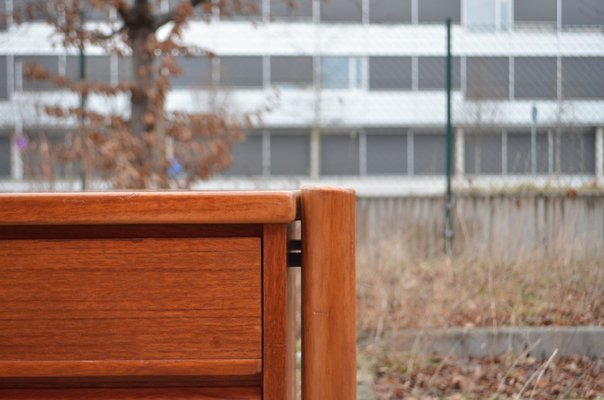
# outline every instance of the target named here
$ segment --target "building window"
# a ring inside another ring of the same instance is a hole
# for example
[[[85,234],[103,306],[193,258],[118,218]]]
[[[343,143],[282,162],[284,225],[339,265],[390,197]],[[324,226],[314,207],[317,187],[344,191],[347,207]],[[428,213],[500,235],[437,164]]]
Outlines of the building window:
[[[543,25],[555,27],[557,23],[557,0],[515,0],[514,5],[514,26],[531,25]]]
[[[92,82],[94,81],[109,84],[111,81],[110,70],[111,72],[110,63],[110,58],[107,56],[85,56],[85,70],[86,76],[85,81]],[[80,81],[80,61],[79,56],[67,56],[66,63],[66,77],[75,81]]]
[[[479,133],[468,133],[464,135],[464,165],[465,173],[478,175],[483,174],[488,174],[493,175],[502,173],[502,137],[500,133],[492,132],[481,132]]]
[[[51,165],[54,177],[67,178],[74,178],[80,176],[81,172],[81,169],[79,161],[70,162],[66,162],[60,158],[61,153],[66,147],[71,145],[66,143],[72,143],[71,138],[72,135],[64,131],[51,131],[47,133],[47,138],[51,155]],[[92,171],[93,175],[98,174],[98,171]]]
[[[221,19],[230,19],[257,20],[262,17],[262,0],[247,0],[243,1],[239,0],[233,1],[221,1],[220,13]],[[204,7],[197,7],[201,9]]]
[[[0,0],[0,31],[6,31],[8,27],[11,17],[8,15],[7,10],[6,0]]]
[[[499,5],[498,6],[498,10],[499,12],[497,16],[497,29],[504,31],[508,31],[512,24],[512,13],[511,8],[512,0],[498,0]]]
[[[587,27],[591,26],[601,28],[604,24],[604,3],[600,0],[562,0],[561,20],[563,27]]]
[[[176,61],[182,70],[182,74],[177,76],[172,76],[172,87],[177,88],[191,88],[208,87],[212,86],[212,62],[209,58],[204,56],[185,57],[177,57]]]
[[[604,99],[604,58],[588,57],[568,57],[562,59],[562,95],[564,99]]]
[[[369,22],[376,24],[408,24],[412,22],[412,0],[369,0]]]
[[[212,6],[211,2],[207,2],[203,5],[201,5],[194,8],[193,11],[192,19],[209,19],[212,13]],[[183,2],[183,0],[168,0],[168,10],[174,10],[177,6]]]
[[[442,133],[420,132],[414,132],[413,138],[414,150],[413,148],[414,160],[414,173],[417,175],[427,175],[444,174],[445,170],[445,135]]]
[[[224,172],[224,175],[231,176],[257,176],[262,175],[263,170],[262,155],[263,146],[262,145],[262,135],[258,132],[248,132],[248,133],[244,142],[234,145],[232,151],[232,158],[233,162],[231,167]]]
[[[55,178],[75,177],[81,171],[77,163],[69,163],[65,162],[60,159],[60,154],[66,145],[66,139],[68,136],[67,132],[48,129],[41,130],[35,129],[27,130],[26,135],[28,141],[27,147],[21,151],[21,155],[23,162],[23,168],[24,176],[28,178],[43,178],[51,180]]]
[[[0,177],[9,177],[11,174],[11,142],[10,137],[3,132],[0,136]]]
[[[328,57],[321,57],[320,65],[321,79],[321,87],[324,89],[358,89],[363,87],[362,59],[359,57],[350,57],[330,56]]]
[[[557,60],[553,57],[516,57],[514,60],[514,97],[517,99],[553,99],[557,98]]]
[[[490,30],[495,28],[496,22],[496,0],[466,0],[465,5],[465,25],[473,29],[480,30]]]
[[[564,132],[559,135],[557,142],[557,149],[559,164],[557,169],[560,173],[567,174],[595,174],[595,134],[593,130],[575,130],[577,131]]]
[[[8,81],[8,57],[4,56],[0,56],[0,99],[5,100],[9,98]]]
[[[391,90],[412,89],[412,62],[411,57],[369,57],[369,86],[370,90]]]
[[[360,23],[362,20],[362,8],[363,0],[322,0],[320,3],[320,18],[321,22],[350,23]]]
[[[472,100],[493,99],[505,99],[509,98],[509,59],[506,57],[469,57],[467,60],[467,90],[466,94],[467,98]]]
[[[128,56],[123,57],[119,55],[118,60],[118,81],[121,82],[134,80],[133,71],[133,62],[132,57]]]
[[[13,13],[20,19],[25,22],[30,21],[46,21],[49,15],[54,15],[52,8],[52,2],[42,2],[38,0],[13,0]]]
[[[509,29],[511,22],[511,0],[465,0],[465,25],[472,30],[492,30],[496,29],[506,31]]]
[[[109,11],[111,7],[108,6],[103,9],[100,9],[90,4],[83,3],[81,6],[83,10],[84,14],[84,20],[89,21],[104,21],[109,20],[110,14],[109,16]]]
[[[270,0],[270,16],[276,19],[308,19],[312,18],[312,0],[295,0],[292,4],[292,0]]]
[[[292,129],[286,130],[277,130],[271,131],[270,138],[270,171],[271,175],[280,176],[284,175],[295,176],[308,176],[310,168],[310,139],[308,131]]]
[[[28,65],[33,65],[45,68],[51,75],[58,75],[58,56],[31,56],[16,56],[14,60],[15,64],[15,78],[16,88],[26,91],[40,91],[51,90],[55,87],[51,81],[30,79],[26,77],[25,70]]]
[[[189,57],[181,56],[176,56],[176,61],[182,70],[182,74],[177,76],[171,76],[172,87],[187,87],[194,86],[201,87],[208,86],[212,83],[211,74],[209,71],[211,63],[210,58],[203,56],[193,56]],[[133,58],[130,56],[118,56],[117,61],[117,78],[119,82],[130,81],[134,80]],[[161,60],[158,59],[156,65],[160,65]]]
[[[220,82],[222,86],[230,87],[251,88],[263,87],[263,74],[262,57],[256,56],[228,56],[220,58]]]
[[[531,130],[508,132],[506,141],[507,155],[506,153],[507,161],[507,174],[531,174],[532,170],[531,150]],[[547,174],[549,171],[549,155],[548,136],[546,131],[537,130],[536,143],[536,153],[537,157],[536,164],[536,174]]]
[[[270,58],[270,68],[271,82],[273,85],[288,86],[312,86],[313,82],[313,59],[309,56],[276,56]]]
[[[403,133],[402,129],[371,128],[366,130],[366,140],[367,174],[372,175],[401,175],[407,173],[407,135]]]
[[[445,64],[446,60],[445,57],[438,57],[418,57],[418,88],[421,90],[445,90]],[[452,88],[459,90],[461,86],[460,85],[461,76],[460,57],[454,57],[452,61]]]
[[[425,23],[444,24],[447,18],[451,18],[454,23],[459,23],[461,14],[461,0],[418,0],[418,19],[419,23]]]
[[[320,155],[321,175],[327,176],[340,175],[359,175],[360,169],[359,136],[357,132],[339,134],[326,134],[321,137],[321,148]]]

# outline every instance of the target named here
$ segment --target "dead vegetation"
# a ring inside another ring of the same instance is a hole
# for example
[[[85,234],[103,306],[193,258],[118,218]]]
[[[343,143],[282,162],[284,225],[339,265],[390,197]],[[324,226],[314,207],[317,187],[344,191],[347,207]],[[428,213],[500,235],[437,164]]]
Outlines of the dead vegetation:
[[[375,375],[374,388],[376,398],[381,400],[390,399],[488,399],[492,400],[515,399],[597,399],[604,394],[604,358],[592,359],[580,356],[559,358],[554,355],[550,359],[541,361],[529,356],[523,355],[519,357],[510,356],[475,359],[461,359],[426,357],[420,360],[408,358],[394,358],[383,355],[376,364],[374,371]]]
[[[358,319],[360,340],[366,342],[374,342],[389,333],[394,333],[403,329],[459,327],[537,326],[552,325],[563,326],[586,325],[604,326],[604,265],[600,259],[574,261],[555,258],[522,258],[510,261],[493,259],[487,255],[465,256],[454,259],[440,258],[409,260],[399,256],[395,246],[381,248],[379,262],[373,262],[360,251],[358,257]]]
[[[439,357],[408,349],[394,349],[389,340],[405,329],[465,327],[604,325],[604,264],[598,257],[577,259],[553,256],[514,254],[513,248],[506,260],[490,256],[488,252],[468,251],[453,259],[433,257],[406,257],[397,245],[384,245],[377,251],[366,252],[361,245],[358,252],[357,279],[357,293],[359,352],[361,375],[366,374],[365,383],[377,399],[604,399],[604,358],[574,357],[552,357],[548,360],[537,360],[528,353],[522,355],[512,354],[498,357],[470,358]]]

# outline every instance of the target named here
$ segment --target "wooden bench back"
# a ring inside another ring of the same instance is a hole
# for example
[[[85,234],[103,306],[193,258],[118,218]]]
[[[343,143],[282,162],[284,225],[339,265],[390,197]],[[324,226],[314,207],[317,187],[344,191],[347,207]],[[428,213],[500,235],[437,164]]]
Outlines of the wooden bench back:
[[[328,188],[286,192],[86,193],[68,194],[0,194],[0,399],[114,399],[259,399],[278,400],[295,398],[295,308],[287,303],[296,287],[287,277],[288,225],[299,219],[302,224],[302,399],[356,399],[354,236],[354,192],[340,189]]]

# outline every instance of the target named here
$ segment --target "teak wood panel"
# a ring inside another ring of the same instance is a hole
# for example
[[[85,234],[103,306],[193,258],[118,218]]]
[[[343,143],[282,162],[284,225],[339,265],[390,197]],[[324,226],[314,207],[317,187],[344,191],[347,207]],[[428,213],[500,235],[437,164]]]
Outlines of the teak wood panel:
[[[246,387],[243,388],[182,388],[160,389],[60,389],[0,389],[0,399],[13,400],[80,400],[84,399],[91,400],[205,400],[261,400],[260,388]]]
[[[283,224],[265,224],[263,238],[263,400],[285,400],[288,386],[292,382],[288,382],[286,372],[286,300],[287,266],[287,226]]]
[[[110,224],[221,224],[288,223],[296,218],[296,192],[278,191],[263,192],[259,191],[222,192],[116,192],[94,193],[32,193],[0,194],[0,225],[31,225]]]
[[[94,375],[114,361],[113,375],[166,375],[218,373],[219,360],[230,359],[241,360],[241,369],[233,368],[233,374],[251,374],[259,372],[262,346],[261,271],[261,238],[186,238],[182,239],[92,240],[0,240],[0,376],[24,376],[28,364],[37,376],[49,376],[60,363],[64,362],[56,375],[75,374],[85,369],[89,375]],[[230,370],[226,363],[222,373]],[[90,361],[108,361],[100,364]]]
[[[323,188],[319,189],[303,189],[301,196],[302,218],[302,394],[302,400],[328,399],[349,400],[356,399],[356,348],[355,295],[355,196],[353,191],[336,188]]]

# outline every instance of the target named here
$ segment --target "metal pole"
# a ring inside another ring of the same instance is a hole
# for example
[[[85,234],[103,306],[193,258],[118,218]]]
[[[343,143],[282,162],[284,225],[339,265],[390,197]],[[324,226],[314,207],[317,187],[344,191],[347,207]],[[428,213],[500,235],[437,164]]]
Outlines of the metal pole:
[[[445,225],[445,249],[448,256],[452,256],[454,231],[453,230],[453,219],[452,212],[453,208],[452,177],[453,168],[452,167],[452,153],[453,141],[452,122],[451,101],[452,79],[451,33],[451,18],[446,19],[447,40],[446,73],[446,103],[447,109],[446,113],[447,117],[446,126],[446,184]]]
[[[531,130],[531,171],[532,175],[536,175],[537,171],[537,164],[536,145],[537,147],[536,140],[536,135],[537,113],[538,115],[537,107],[533,104],[531,115],[532,119]]]
[[[80,136],[82,148],[81,167],[80,175],[81,181],[81,190],[84,191],[87,189],[88,181],[87,183],[88,167],[88,158],[85,134],[84,133],[85,120],[84,115],[86,107],[87,96],[84,91],[80,96]],[[80,24],[80,28],[82,32],[79,47],[79,78],[82,83],[86,80],[86,63],[83,38],[84,22],[84,13],[81,8],[79,12]]]
[[[321,130],[322,84],[322,80],[321,57],[316,55],[313,59],[313,76],[314,82],[313,86],[314,98],[314,119],[310,134],[310,175],[311,179],[318,179],[320,175],[321,165],[320,161],[321,149]],[[315,27],[314,32],[314,50],[315,54],[319,54],[319,29]],[[316,25],[318,21],[315,13],[313,13],[314,17],[313,22]],[[313,7],[317,7],[317,3],[313,3]],[[313,11],[317,12],[318,8]]]

